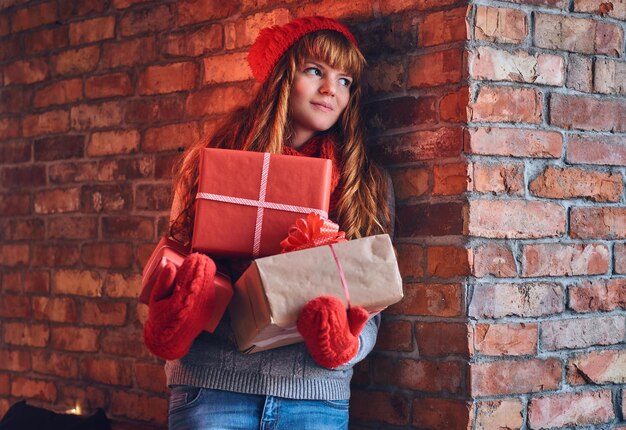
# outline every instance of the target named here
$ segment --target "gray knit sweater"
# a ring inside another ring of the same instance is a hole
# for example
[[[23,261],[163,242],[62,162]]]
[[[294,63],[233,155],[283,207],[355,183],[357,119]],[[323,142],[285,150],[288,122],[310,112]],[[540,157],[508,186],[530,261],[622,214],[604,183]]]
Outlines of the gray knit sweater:
[[[304,343],[300,343],[251,354],[244,354],[237,351],[230,326],[229,315],[225,316],[213,334],[204,331],[194,342],[188,354],[181,359],[167,362],[165,368],[168,386],[179,385],[186,385],[252,394],[271,395],[281,397],[299,399],[334,400],[350,399],[350,382],[354,365],[363,359],[374,347],[380,322],[380,315],[376,315],[368,321],[359,337],[359,349],[357,354],[351,361],[336,369],[329,369],[321,367],[311,359]],[[390,193],[388,202],[392,217],[392,230],[395,211],[394,194],[390,179],[388,179]]]

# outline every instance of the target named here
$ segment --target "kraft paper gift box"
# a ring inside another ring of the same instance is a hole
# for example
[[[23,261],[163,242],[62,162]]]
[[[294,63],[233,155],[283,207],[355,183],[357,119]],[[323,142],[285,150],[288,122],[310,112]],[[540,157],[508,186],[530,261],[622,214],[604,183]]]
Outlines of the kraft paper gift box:
[[[141,303],[149,304],[150,294],[158,276],[166,265],[168,261],[173,263],[177,268],[181,265],[185,258],[189,254],[190,250],[179,242],[167,237],[163,237],[159,242],[156,247],[143,270],[142,277],[142,290],[139,297]],[[233,295],[233,287],[229,277],[223,273],[224,269],[219,269],[216,274],[214,283],[216,290],[216,295],[215,306],[213,310],[209,321],[205,327],[206,331],[213,332],[219,323]]]
[[[303,341],[295,326],[300,311],[307,302],[316,297],[326,295],[338,297],[348,306],[337,263],[328,245],[303,250],[257,259],[235,283],[235,293],[229,308],[231,323],[238,349],[243,352],[252,353]],[[403,298],[402,283],[393,246],[388,235],[384,234],[332,244],[344,273],[352,306],[359,305],[374,314]]]
[[[207,148],[202,150],[198,191],[196,199],[194,230],[192,248],[212,256],[233,257],[260,257],[279,253],[281,249],[279,244],[289,227],[299,218],[313,211],[327,218],[329,203],[332,164],[330,160],[246,151]]]

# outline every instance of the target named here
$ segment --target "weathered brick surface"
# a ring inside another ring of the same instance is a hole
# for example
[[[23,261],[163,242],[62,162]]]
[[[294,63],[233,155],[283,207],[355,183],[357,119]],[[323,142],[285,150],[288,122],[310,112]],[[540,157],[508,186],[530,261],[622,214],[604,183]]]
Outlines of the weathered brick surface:
[[[471,299],[469,309],[469,315],[478,318],[500,318],[508,316],[531,317],[556,314],[562,312],[564,308],[564,291],[561,285],[554,283],[538,283],[514,284],[507,283],[495,284],[478,284],[474,286],[474,293]]]
[[[505,245],[495,244],[484,244],[472,250],[471,262],[472,264],[472,275],[479,277],[483,277],[489,275],[500,277],[514,277],[517,273],[517,269],[514,257],[511,248]]]
[[[521,428],[523,423],[523,407],[520,399],[507,399],[505,400],[482,401],[477,403],[476,430],[488,430],[496,428],[517,429]]]
[[[383,320],[383,321],[379,330],[379,335],[377,338],[376,348],[379,350],[402,351],[412,351],[414,347],[412,325],[410,321]]]
[[[542,94],[532,88],[519,88],[495,86],[484,86],[479,88],[476,100],[471,106],[472,110],[471,120],[479,122],[540,123],[542,120]]]
[[[473,189],[480,193],[487,193],[517,195],[523,194],[524,190],[524,166],[520,163],[503,163],[491,164],[476,162],[471,165]]]
[[[592,136],[575,134],[577,135],[572,135],[568,138],[567,161],[571,163],[578,163],[621,166],[626,165],[626,138],[619,136]]]
[[[623,342],[626,331],[624,325],[625,320],[623,316],[616,316],[612,317],[602,317],[575,319],[567,319],[555,321],[545,321],[541,323],[541,342],[543,347],[547,350],[553,350],[569,348],[584,348],[596,345],[610,345]]]
[[[626,353],[622,350],[606,350],[604,351],[593,351],[586,353],[577,354],[568,360],[567,375],[568,383],[575,385],[586,384],[599,384],[614,383],[621,384],[626,381]]]
[[[422,284],[412,285],[410,284],[405,286],[403,299],[399,302],[389,307],[388,312],[395,314],[437,316],[459,316],[462,311],[462,289],[460,284]]]
[[[622,132],[626,131],[626,117],[620,113],[626,109],[626,100],[622,99],[600,99],[583,96],[553,94],[550,99],[550,124],[566,129],[577,129],[599,131],[618,132]]]
[[[351,417],[365,421],[386,423],[396,425],[408,424],[410,407],[409,400],[403,394],[391,394],[386,392],[374,391],[363,391],[357,390],[353,392],[353,401],[354,407],[350,411]]]
[[[485,355],[499,356],[504,355],[531,355],[537,352],[538,329],[538,325],[534,323],[489,324],[477,324],[473,329],[473,334],[474,348],[476,352]]]
[[[426,360],[402,359],[396,360],[384,358],[377,358],[374,362],[374,381],[377,383],[391,384],[403,388],[421,391],[432,392],[460,393],[462,382],[462,367],[460,363],[451,361],[443,362],[428,361]]]
[[[622,279],[593,279],[569,286],[568,291],[568,306],[573,310],[580,312],[609,311],[626,307],[626,281]]]
[[[492,396],[505,394],[526,393],[558,389],[560,384],[562,368],[559,359],[550,358],[545,360],[535,359],[530,359],[522,361],[499,361],[484,363],[472,364],[470,369],[472,396]]]
[[[532,428],[542,428],[585,425],[590,424],[599,424],[611,421],[614,417],[611,392],[607,390],[577,393],[559,394],[536,398],[531,400],[529,406],[529,423]]]
[[[626,209],[619,207],[600,207],[594,208],[576,207],[571,209],[570,216],[570,236],[583,239],[599,238],[608,239],[619,239],[626,238],[626,223],[624,222],[626,217]]]
[[[478,6],[476,10],[474,36],[478,39],[501,43],[520,43],[525,40],[528,34],[528,20],[526,14],[522,11],[514,9],[482,6]]]
[[[623,183],[621,174],[617,173],[613,174],[572,168],[561,168],[550,166],[529,183],[529,190],[535,195],[543,197],[563,199],[574,198],[588,198],[594,201],[602,201],[615,202],[620,200],[623,192]]]
[[[556,243],[527,245],[522,246],[523,259],[522,276],[528,277],[541,276],[561,276],[592,275],[605,274],[608,270],[609,260],[609,252],[605,244],[591,244],[579,245]]]
[[[414,414],[413,421],[413,427],[435,430],[445,428],[464,429],[471,428],[472,421],[471,408],[466,402],[455,400],[431,398],[418,398],[413,401],[413,408]]]

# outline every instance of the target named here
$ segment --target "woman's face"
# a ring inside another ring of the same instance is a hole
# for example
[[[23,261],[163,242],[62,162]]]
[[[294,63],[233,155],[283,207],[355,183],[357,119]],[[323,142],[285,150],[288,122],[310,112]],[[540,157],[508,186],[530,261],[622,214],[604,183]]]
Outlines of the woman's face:
[[[307,141],[317,133],[330,129],[338,120],[348,104],[350,96],[350,87],[352,83],[352,77],[343,71],[335,69],[324,62],[319,60],[307,59],[297,70],[292,87],[289,102],[293,129],[295,134],[291,146],[297,148]]]

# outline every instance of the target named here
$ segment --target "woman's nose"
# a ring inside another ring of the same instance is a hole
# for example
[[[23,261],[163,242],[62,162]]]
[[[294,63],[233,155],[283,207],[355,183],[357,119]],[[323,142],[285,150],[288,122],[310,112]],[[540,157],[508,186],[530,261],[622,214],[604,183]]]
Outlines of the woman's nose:
[[[330,79],[323,79],[323,80],[320,87],[320,93],[330,95],[335,95],[336,91],[336,87],[334,82]]]

